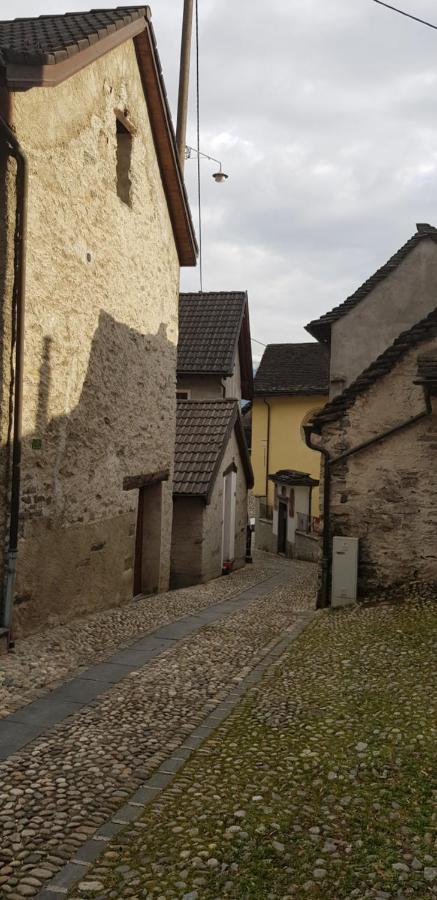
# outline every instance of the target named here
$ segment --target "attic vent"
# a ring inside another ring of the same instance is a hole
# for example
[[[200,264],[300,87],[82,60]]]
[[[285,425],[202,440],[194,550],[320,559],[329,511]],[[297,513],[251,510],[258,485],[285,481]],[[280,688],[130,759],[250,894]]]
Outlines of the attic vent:
[[[117,153],[116,170],[117,194],[121,201],[128,206],[132,207],[131,190],[132,185],[131,176],[132,150],[132,134],[117,116],[116,121]]]

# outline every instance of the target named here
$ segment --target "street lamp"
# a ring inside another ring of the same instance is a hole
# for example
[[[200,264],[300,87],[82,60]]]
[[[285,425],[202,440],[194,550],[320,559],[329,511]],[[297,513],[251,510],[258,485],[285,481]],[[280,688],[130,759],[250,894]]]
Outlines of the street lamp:
[[[221,161],[202,152],[197,150],[197,149],[186,145],[185,152],[185,159],[189,159],[192,158],[192,154],[196,154],[196,155],[214,162],[218,163],[219,167],[219,171],[215,172],[212,176],[217,183],[222,183],[230,177],[223,171]]]

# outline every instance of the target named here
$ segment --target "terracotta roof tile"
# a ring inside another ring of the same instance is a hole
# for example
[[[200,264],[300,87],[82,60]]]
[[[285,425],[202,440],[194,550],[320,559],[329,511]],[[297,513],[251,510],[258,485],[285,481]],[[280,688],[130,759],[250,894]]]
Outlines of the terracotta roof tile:
[[[223,456],[233,428],[237,427],[237,436],[249,486],[251,486],[252,472],[242,429],[238,401],[224,399],[208,401],[179,401],[177,405],[177,424],[174,483],[173,493],[177,496],[191,496],[208,499],[212,490],[219,465]]]
[[[64,14],[60,15],[45,15],[33,18],[20,18],[0,22],[0,52],[4,62],[43,65],[52,65],[64,60],[138,19],[146,17],[148,10],[148,6],[142,5]]]
[[[329,387],[329,355],[327,350],[322,344],[312,342],[293,344],[271,344],[266,347],[259,367],[255,377],[255,396],[270,395],[307,395],[328,393]]]
[[[209,374],[232,375],[234,367],[242,323],[247,301],[247,294],[243,292],[201,292],[180,294],[178,358],[177,366],[178,374]]]

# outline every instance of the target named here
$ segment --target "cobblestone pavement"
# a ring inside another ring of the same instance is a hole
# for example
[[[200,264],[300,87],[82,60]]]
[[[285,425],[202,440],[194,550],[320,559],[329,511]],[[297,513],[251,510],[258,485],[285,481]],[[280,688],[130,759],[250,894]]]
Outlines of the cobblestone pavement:
[[[265,900],[395,900],[431,900],[437,896],[436,781],[436,651],[437,622],[435,602],[384,604],[321,614],[255,688],[177,774],[169,787],[148,805],[136,822],[121,832],[69,896],[78,900],[126,898],[153,900],[243,898]]]
[[[120,608],[106,610],[69,623],[46,629],[25,639],[17,641],[14,654],[0,657],[0,718],[5,716],[44,694],[93,663],[107,659],[113,650],[127,645],[137,637],[168,623],[190,612],[207,607],[262,580],[286,565],[281,559],[258,552],[255,558],[255,564],[247,566],[227,578],[220,578],[207,584],[133,601],[129,604]]]
[[[38,894],[44,884],[67,862],[73,858],[78,847],[118,810],[160,764],[251,669],[265,652],[302,613],[314,605],[315,569],[311,564],[286,562],[267,557],[256,565],[205,587],[181,592],[182,598],[170,594],[178,614],[210,604],[244,590],[250,585],[277,572],[283,572],[285,585],[250,603],[245,610],[230,614],[217,623],[202,629],[125,678],[104,695],[55,727],[0,765],[0,896],[12,900]],[[131,636],[144,632],[144,620],[132,609],[134,621]],[[170,619],[154,607],[155,626]],[[147,628],[154,627],[149,617]]]

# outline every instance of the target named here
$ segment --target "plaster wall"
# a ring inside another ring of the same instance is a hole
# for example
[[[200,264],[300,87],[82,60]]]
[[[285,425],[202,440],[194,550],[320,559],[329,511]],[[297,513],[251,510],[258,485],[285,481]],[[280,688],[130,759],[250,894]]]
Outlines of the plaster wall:
[[[123,478],[172,468],[175,431],[175,392],[179,264],[133,44],[129,41],[54,89],[36,88],[13,96],[13,118],[17,134],[29,158],[28,258],[23,427],[22,512],[14,631],[19,634],[105,606],[122,604],[132,596],[137,492],[123,492]],[[116,191],[116,109],[126,110],[136,130],[132,144],[131,205],[122,202]],[[162,548],[159,590],[168,587],[172,512],[172,478],[163,485]],[[10,280],[3,280],[4,303],[3,345],[9,347],[6,322],[10,319]],[[8,416],[7,383],[3,382],[2,415],[2,448]],[[10,231],[14,205],[10,202],[6,226]],[[9,185],[14,178],[10,164]]]
[[[437,286],[437,245],[431,240],[423,239],[416,246],[397,268],[354,308],[331,326],[331,397],[340,393],[402,333],[436,308]]]
[[[437,446],[437,401],[433,400],[433,415],[331,468],[331,534],[360,538],[359,591],[362,596],[376,587],[415,580],[423,582],[437,581],[437,481],[435,465]],[[322,441],[332,455],[336,455],[420,413],[424,408],[423,390],[412,382],[417,378],[417,356],[430,350],[437,350],[437,339],[411,351],[391,372],[358,398],[342,419],[323,428]]]
[[[273,474],[282,469],[293,469],[308,473],[317,480],[320,476],[320,455],[307,447],[301,429],[310,413],[321,409],[327,401],[327,396],[321,396],[266,398],[271,408],[269,459],[268,474]],[[252,419],[252,463],[255,481],[254,490],[255,496],[265,497],[266,491],[267,446],[268,410],[263,398],[257,397],[253,400]],[[313,490],[312,515],[318,516],[319,503],[318,488]],[[274,483],[268,482],[268,502],[272,507],[274,498]]]
[[[217,375],[193,375],[179,376],[177,380],[177,391],[189,391],[189,399],[196,400],[204,400],[230,398],[233,399],[241,399],[241,380],[239,359],[237,358],[232,376],[228,377]]]

